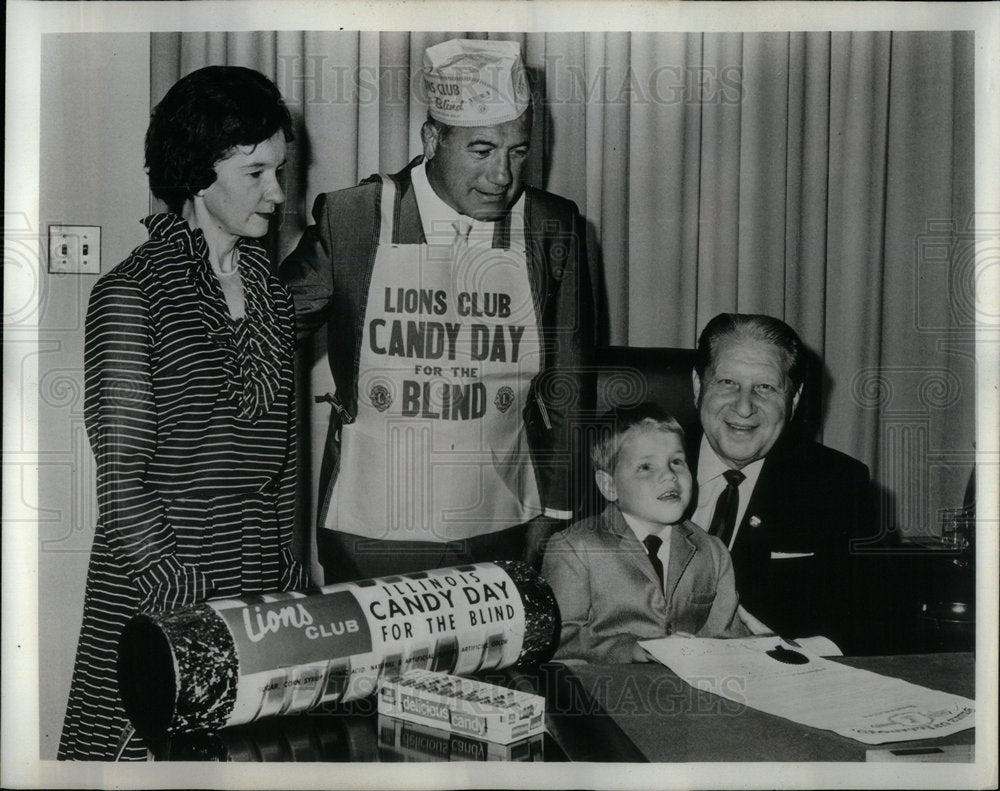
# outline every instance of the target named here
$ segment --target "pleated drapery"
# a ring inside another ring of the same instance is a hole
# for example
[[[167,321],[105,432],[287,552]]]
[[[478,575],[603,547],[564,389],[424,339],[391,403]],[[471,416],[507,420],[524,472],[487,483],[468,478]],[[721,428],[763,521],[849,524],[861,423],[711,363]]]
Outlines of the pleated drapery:
[[[520,41],[534,82],[536,109],[529,182],[575,200],[588,221],[602,344],[692,347],[703,324],[720,311],[764,312],[783,318],[797,329],[822,365],[821,440],[866,462],[884,491],[883,525],[912,535],[933,533],[936,508],[959,504],[974,458],[973,33],[935,32],[743,33],[590,33],[464,34]],[[397,170],[420,151],[419,130],[427,112],[419,77],[424,49],[457,33],[265,32],[152,34],[152,102],[183,74],[207,64],[249,65],[275,79],[296,118],[297,140],[290,150],[283,223],[271,245],[275,258],[289,251],[309,220],[309,209],[318,193],[350,186],[373,172]]]

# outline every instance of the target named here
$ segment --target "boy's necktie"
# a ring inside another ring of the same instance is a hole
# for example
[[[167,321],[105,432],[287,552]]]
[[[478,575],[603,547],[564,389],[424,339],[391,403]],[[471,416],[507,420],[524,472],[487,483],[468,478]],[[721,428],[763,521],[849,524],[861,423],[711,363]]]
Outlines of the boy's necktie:
[[[662,563],[658,556],[658,552],[662,544],[662,539],[657,535],[649,534],[642,540],[645,546],[651,563],[658,577],[660,583],[661,591],[664,589],[664,571]]]
[[[728,548],[735,529],[736,518],[739,506],[739,486],[746,477],[741,471],[729,469],[723,473],[728,484],[718,498],[709,529],[709,533],[718,537],[723,543]]]

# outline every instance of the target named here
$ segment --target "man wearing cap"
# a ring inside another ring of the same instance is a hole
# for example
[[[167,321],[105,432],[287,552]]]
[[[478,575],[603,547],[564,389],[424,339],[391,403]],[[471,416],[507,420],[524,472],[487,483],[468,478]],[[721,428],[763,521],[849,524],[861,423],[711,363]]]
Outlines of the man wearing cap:
[[[532,115],[528,85],[518,43],[506,41],[451,40],[427,49],[423,64],[430,114],[422,129],[423,153],[397,174],[372,176],[356,187],[319,196],[313,208],[314,221],[280,269],[293,295],[301,334],[327,324],[329,361],[336,386],[322,468],[317,544],[327,583],[492,559],[523,559],[536,563],[544,536],[573,513],[571,446],[576,411],[592,402],[592,380],[587,371],[592,334],[591,303],[582,220],[573,202],[523,184],[522,176],[529,152]]]

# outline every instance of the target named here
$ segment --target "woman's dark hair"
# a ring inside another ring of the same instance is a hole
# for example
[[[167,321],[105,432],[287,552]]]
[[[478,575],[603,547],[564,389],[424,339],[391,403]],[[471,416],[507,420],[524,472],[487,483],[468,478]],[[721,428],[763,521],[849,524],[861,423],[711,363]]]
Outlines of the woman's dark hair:
[[[267,140],[281,129],[287,142],[293,139],[291,116],[277,88],[271,80],[254,70],[235,66],[209,66],[190,73],[174,84],[153,111],[145,142],[145,163],[152,193],[166,203],[171,212],[180,213],[185,202],[216,181],[214,166],[236,146],[252,146]]]

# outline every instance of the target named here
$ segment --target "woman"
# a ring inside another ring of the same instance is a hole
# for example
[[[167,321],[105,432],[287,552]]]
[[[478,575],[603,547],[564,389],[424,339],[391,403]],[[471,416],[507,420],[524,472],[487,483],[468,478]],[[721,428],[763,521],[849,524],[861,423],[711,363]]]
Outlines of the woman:
[[[117,689],[117,640],[125,623],[137,613],[189,606],[209,598],[304,587],[306,575],[291,553],[295,481],[293,362],[293,312],[287,290],[270,274],[266,255],[259,241],[284,197],[279,181],[287,144],[292,139],[290,115],[273,83],[253,70],[234,67],[206,67],[187,76],[174,85],[154,111],[146,139],[146,165],[152,193],[166,203],[170,211],[144,219],[151,238],[96,284],[89,301],[85,346],[86,430],[96,458],[99,519],[90,558],[83,621],[59,753],[59,759],[145,759],[147,747],[129,730]]]

